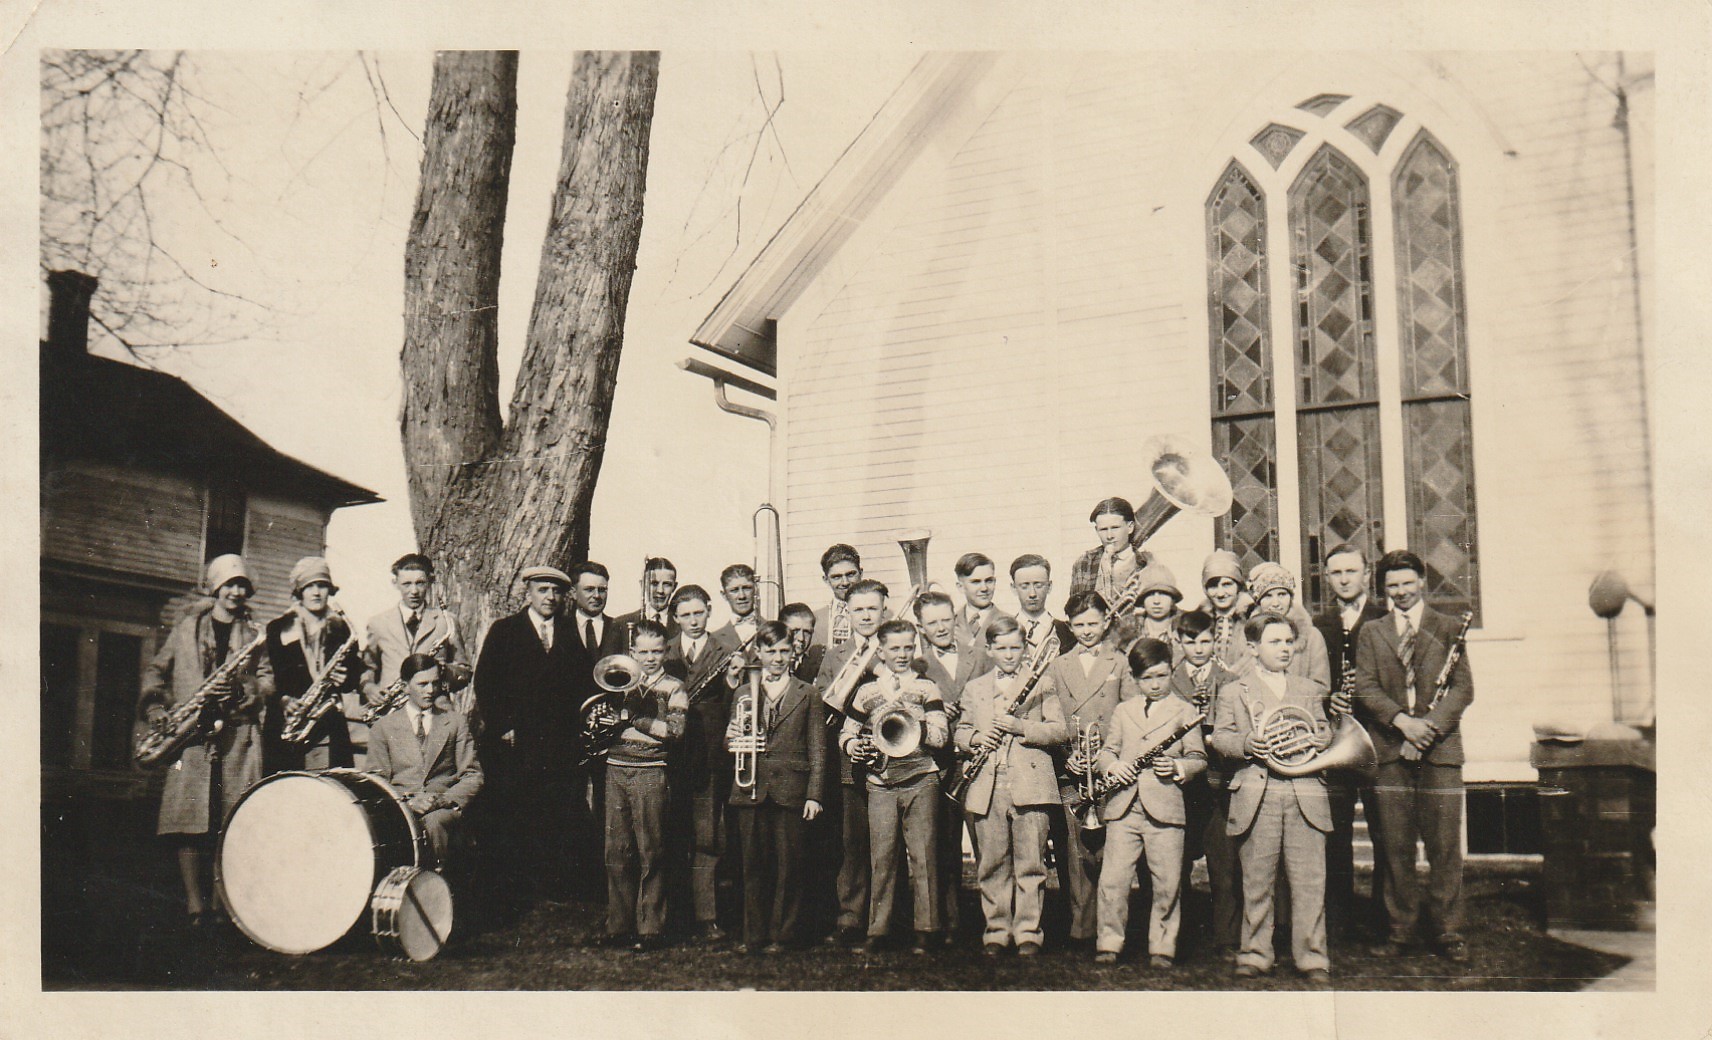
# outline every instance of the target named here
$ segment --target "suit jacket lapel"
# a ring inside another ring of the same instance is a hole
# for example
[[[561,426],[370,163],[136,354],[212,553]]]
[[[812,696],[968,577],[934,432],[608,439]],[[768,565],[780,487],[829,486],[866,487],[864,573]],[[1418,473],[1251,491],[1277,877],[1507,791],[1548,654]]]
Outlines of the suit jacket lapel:
[[[789,679],[782,697],[780,707],[777,717],[769,726],[767,732],[770,737],[780,728],[791,715],[802,707],[806,699],[805,691],[797,680]],[[766,694],[763,690],[763,708]]]
[[[450,723],[448,716],[444,713],[428,715],[430,723],[427,741],[422,745],[421,752],[423,775],[423,783],[427,781],[431,765],[436,759],[449,738]]]

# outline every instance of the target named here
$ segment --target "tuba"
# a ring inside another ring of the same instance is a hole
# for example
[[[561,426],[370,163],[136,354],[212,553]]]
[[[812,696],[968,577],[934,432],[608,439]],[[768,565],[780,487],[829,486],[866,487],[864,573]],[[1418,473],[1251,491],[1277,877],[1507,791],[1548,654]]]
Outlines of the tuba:
[[[629,712],[622,707],[626,696],[641,687],[641,667],[635,660],[626,654],[611,654],[599,660],[593,670],[593,679],[602,692],[587,697],[580,707],[583,755],[586,762],[605,755],[617,741],[629,722]]]
[[[1377,774],[1377,755],[1371,740],[1364,727],[1350,714],[1340,716],[1331,744],[1321,751],[1315,747],[1313,715],[1306,709],[1289,703],[1273,709],[1257,722],[1257,728],[1268,742],[1267,765],[1281,776],[1293,778],[1314,775],[1331,770],[1345,770],[1370,780]]]
[[[1137,549],[1181,510],[1211,517],[1222,516],[1230,510],[1233,500],[1232,486],[1223,468],[1209,453],[1191,445],[1186,438],[1175,435],[1157,435],[1147,441],[1143,448],[1153,486],[1147,500],[1135,510],[1136,527],[1130,541]]]

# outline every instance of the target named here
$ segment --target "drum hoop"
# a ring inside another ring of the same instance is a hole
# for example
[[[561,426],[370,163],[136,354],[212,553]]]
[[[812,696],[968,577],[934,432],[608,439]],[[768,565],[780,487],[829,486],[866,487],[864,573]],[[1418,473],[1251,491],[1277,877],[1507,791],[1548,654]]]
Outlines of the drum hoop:
[[[415,961],[405,950],[399,920],[408,899],[410,887],[420,875],[438,873],[424,868],[402,866],[392,869],[377,885],[370,899],[370,915],[371,935],[380,950],[392,956]],[[445,937],[435,932],[438,943],[429,959],[445,948]],[[380,904],[384,898],[386,905]]]
[[[225,887],[222,868],[229,825],[248,798],[262,786],[278,778],[298,776],[320,779],[330,775],[362,777],[376,785],[397,804],[406,821],[411,842],[412,860],[411,868],[420,870],[426,849],[426,836],[406,800],[393,785],[379,776],[359,770],[341,767],[327,770],[287,770],[265,776],[251,784],[236,801],[222,824],[214,856],[213,873],[214,888],[220,905],[229,908],[230,902]],[[247,938],[265,949],[274,950],[273,946],[250,931],[238,915],[230,914],[232,921]],[[380,845],[373,822],[366,813],[362,813],[363,822],[370,835],[371,849],[379,849]],[[341,783],[334,783],[336,787],[347,797],[352,805],[360,807],[361,803],[351,788]],[[371,887],[371,901],[374,889],[381,882],[375,882]]]

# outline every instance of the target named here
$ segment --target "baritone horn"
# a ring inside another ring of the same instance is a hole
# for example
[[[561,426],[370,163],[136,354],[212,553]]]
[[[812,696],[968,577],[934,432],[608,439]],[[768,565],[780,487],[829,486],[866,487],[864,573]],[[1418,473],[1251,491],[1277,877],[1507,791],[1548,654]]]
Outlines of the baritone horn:
[[[1232,485],[1222,466],[1209,454],[1179,435],[1165,434],[1149,438],[1143,449],[1153,486],[1147,499],[1135,511],[1135,528],[1131,538],[1132,546],[1138,548],[1180,511],[1212,517],[1222,516],[1230,510],[1233,500]]]
[[[1310,776],[1333,770],[1345,771],[1370,780],[1377,774],[1377,755],[1371,740],[1364,727],[1350,714],[1340,716],[1332,741],[1322,752],[1315,747],[1313,715],[1306,709],[1289,703],[1270,710],[1256,725],[1268,743],[1267,765],[1281,776],[1292,778]]]
[[[872,720],[872,743],[884,758],[904,758],[920,748],[922,737],[922,716],[912,704],[895,703],[882,709]]]
[[[593,670],[593,679],[602,691],[585,699],[579,709],[582,731],[582,744],[585,763],[606,753],[618,740],[628,723],[627,713],[622,710],[625,697],[641,686],[641,667],[633,658],[624,654],[611,654],[599,660]]]

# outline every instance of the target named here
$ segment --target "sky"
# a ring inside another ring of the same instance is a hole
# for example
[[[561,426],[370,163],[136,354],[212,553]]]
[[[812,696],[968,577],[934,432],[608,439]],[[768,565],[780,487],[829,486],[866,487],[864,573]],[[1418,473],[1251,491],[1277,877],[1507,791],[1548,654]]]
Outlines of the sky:
[[[328,531],[328,553],[346,611],[358,616],[382,609],[391,598],[387,565],[414,546],[398,427],[404,245],[413,203],[433,57],[426,52],[369,55],[397,114],[378,104],[356,53],[194,54],[196,83],[210,107],[207,133],[217,152],[196,169],[204,202],[171,184],[154,205],[159,230],[210,284],[267,308],[240,343],[148,351],[146,362],[185,379],[279,450],[378,492],[387,502],[336,512]],[[687,337],[915,63],[913,53],[667,53],[662,55],[641,240],[604,464],[592,515],[591,556],[612,570],[614,614],[634,606],[644,556],[671,556],[684,579],[715,588],[722,566],[754,560],[751,516],[767,495],[767,426],[717,410],[710,382],[677,369],[679,360],[700,352]],[[518,122],[502,268],[500,320],[501,403],[507,403],[524,342],[561,142],[572,55],[525,51],[519,59]]]

